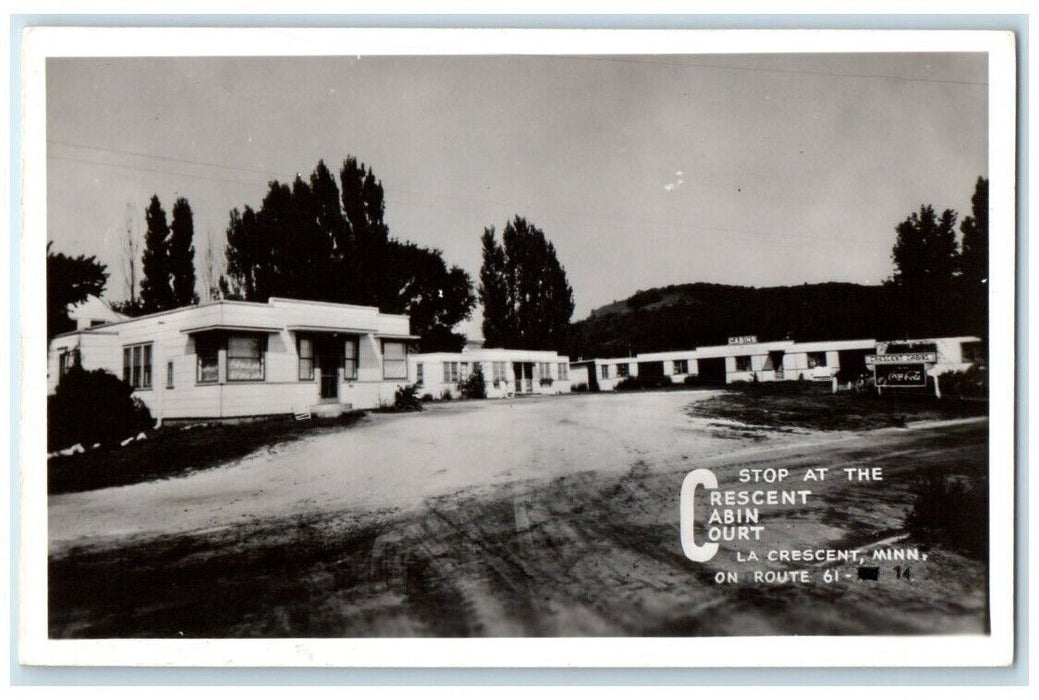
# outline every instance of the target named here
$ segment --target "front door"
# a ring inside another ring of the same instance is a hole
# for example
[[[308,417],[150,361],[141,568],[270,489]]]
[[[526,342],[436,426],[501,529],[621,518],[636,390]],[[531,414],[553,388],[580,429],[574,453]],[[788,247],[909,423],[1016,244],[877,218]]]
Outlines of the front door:
[[[340,356],[335,342],[324,342],[316,343],[317,358],[320,384],[319,395],[322,400],[334,400],[338,399]]]
[[[515,390],[517,394],[522,393],[532,393],[533,389],[533,363],[515,362],[513,366],[516,388]]]

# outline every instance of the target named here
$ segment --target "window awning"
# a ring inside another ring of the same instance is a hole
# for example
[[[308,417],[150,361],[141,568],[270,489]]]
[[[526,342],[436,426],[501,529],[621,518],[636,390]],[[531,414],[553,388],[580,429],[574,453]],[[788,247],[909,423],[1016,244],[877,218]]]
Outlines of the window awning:
[[[420,336],[409,334],[398,334],[376,333],[377,337],[381,339],[394,340],[419,340]]]
[[[196,334],[206,332],[218,331],[233,332],[260,333],[278,333],[283,329],[276,327],[216,323],[202,326],[187,328],[180,331],[181,333],[190,334]]]
[[[288,325],[287,330],[299,333],[337,333],[355,335],[370,334],[374,334],[378,331],[372,329],[314,325]]]

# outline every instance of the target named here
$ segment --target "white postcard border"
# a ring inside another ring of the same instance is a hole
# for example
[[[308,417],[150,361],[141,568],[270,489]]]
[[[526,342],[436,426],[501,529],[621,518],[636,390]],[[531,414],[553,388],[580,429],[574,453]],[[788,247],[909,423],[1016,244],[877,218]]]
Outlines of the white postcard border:
[[[102,666],[591,667],[727,667],[1002,666],[1013,662],[1014,578],[1014,386],[1016,77],[1014,36],[1008,32],[956,31],[774,30],[258,29],[112,28],[32,28],[24,34],[22,61],[22,218],[20,274],[21,354],[19,630],[19,653],[22,664]],[[990,357],[1000,360],[990,366],[990,588],[991,634],[956,636],[452,639],[49,640],[47,636],[47,509],[45,456],[46,392],[45,342],[46,132],[45,58],[60,56],[216,56],[373,55],[798,53],[919,52],[929,51],[987,52],[989,56],[990,269],[1000,272],[990,277]]]

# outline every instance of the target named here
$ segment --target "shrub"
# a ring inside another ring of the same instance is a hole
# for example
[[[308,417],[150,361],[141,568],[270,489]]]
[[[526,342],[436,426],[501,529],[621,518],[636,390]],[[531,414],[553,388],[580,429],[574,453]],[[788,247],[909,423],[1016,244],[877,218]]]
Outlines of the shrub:
[[[393,410],[399,412],[422,411],[423,407],[418,395],[419,384],[401,385],[396,391],[394,397]]]
[[[702,386],[708,382],[701,380],[699,376],[694,374],[684,376],[683,385],[687,387],[697,387]]]
[[[986,368],[973,365],[965,371],[946,372],[938,376],[939,388],[943,395],[965,397],[988,397],[988,377]]]
[[[77,364],[71,367],[61,379],[54,395],[48,397],[48,426],[47,439],[49,452],[79,443],[88,446],[99,443],[103,446],[111,446],[152,427],[154,422],[147,407],[138,399],[132,396],[133,390],[131,386],[114,375],[104,370],[87,371]]]
[[[474,363],[473,369],[466,379],[459,383],[459,389],[463,398],[472,399],[479,399],[486,398],[486,388],[481,363]]]
[[[441,400],[448,401],[452,400],[453,398],[452,394],[449,388],[444,388],[441,395]]]
[[[988,558],[988,494],[987,481],[983,478],[973,479],[963,476],[927,475],[919,477],[912,483],[913,505],[905,520],[905,527],[912,535],[923,542],[941,544],[967,555],[982,559]]]
[[[674,386],[670,378],[662,376],[629,376],[618,383],[614,388],[619,391],[626,391],[652,389],[665,388]]]
[[[582,382],[576,384],[571,387],[572,392],[580,393],[589,391],[589,387],[587,383]]]
[[[422,402],[431,402],[435,399],[431,393],[427,392],[428,393],[424,393],[421,397]]]
[[[544,377],[539,380],[541,386],[552,386],[554,380],[550,377]]]

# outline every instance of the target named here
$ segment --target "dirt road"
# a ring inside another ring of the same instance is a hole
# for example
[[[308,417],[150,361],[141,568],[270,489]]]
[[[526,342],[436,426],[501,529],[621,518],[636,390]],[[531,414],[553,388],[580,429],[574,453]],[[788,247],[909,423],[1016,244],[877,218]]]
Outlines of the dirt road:
[[[986,469],[986,421],[856,433],[726,431],[713,422],[688,416],[684,408],[708,392],[668,392],[443,404],[424,414],[375,417],[368,425],[287,445],[228,466],[172,480],[50,498],[51,634],[60,637],[154,636],[191,637],[262,636],[879,634],[984,631],[985,623],[984,568],[979,562],[934,549],[910,581],[849,581],[836,587],[817,584],[789,587],[714,583],[714,572],[741,568],[730,545],[708,564],[693,564],[682,555],[678,530],[678,493],[683,476],[694,467],[709,467],[724,485],[743,467],[880,466],[887,481],[869,486],[835,480],[815,486],[813,502],[769,517],[769,532],[786,546],[858,547],[899,533],[910,502],[908,475],[925,472],[959,473]]]

